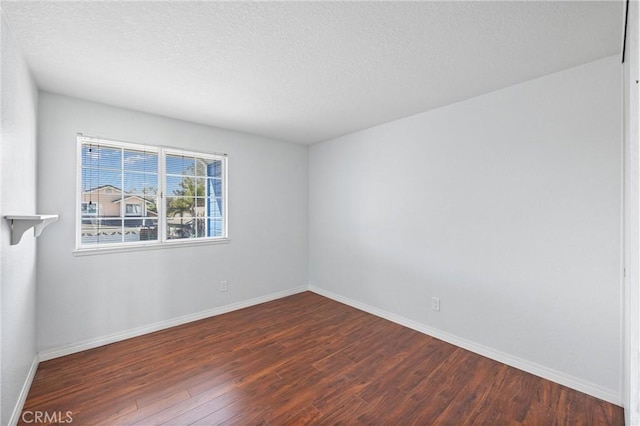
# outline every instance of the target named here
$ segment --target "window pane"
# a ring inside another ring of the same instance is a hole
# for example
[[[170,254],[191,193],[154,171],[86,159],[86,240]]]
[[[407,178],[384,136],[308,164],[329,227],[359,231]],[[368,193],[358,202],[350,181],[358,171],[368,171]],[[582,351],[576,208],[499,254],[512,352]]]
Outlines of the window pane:
[[[211,196],[220,197],[222,196],[222,180],[220,179],[208,179],[207,182],[208,183],[207,188],[207,196]]]
[[[196,158],[196,175],[204,177],[221,177],[222,167],[221,169],[222,161],[218,160],[198,157],[200,158]]]
[[[195,159],[196,167],[196,175],[204,177],[207,176],[207,168],[209,162],[210,164],[210,160],[206,160],[202,158],[197,158]]]
[[[210,197],[205,199],[205,212],[206,216],[214,218],[221,218],[223,213],[223,203],[222,198],[216,198]]]
[[[167,219],[167,239],[180,239],[191,238],[195,237],[194,220],[193,216],[183,216],[181,217],[175,217]]]
[[[208,224],[208,235],[206,236],[214,237],[218,237],[223,236],[223,226],[222,219],[220,218],[210,218],[207,220]]]
[[[156,195],[158,192],[158,178],[157,174],[147,173],[125,173],[124,178],[124,192],[127,194],[132,194],[147,195],[145,194]]]
[[[166,180],[167,184],[166,191],[167,195],[174,196],[196,196],[195,182],[194,178],[186,177],[181,177],[167,176]]]
[[[132,242],[144,240],[144,241],[157,240],[157,219],[145,218],[135,218],[137,219],[126,218],[124,221],[124,242]]]
[[[124,169],[128,171],[150,172],[157,173],[158,169],[158,157],[157,153],[134,150],[124,150]]]
[[[82,244],[118,243],[122,241],[123,237],[122,232],[122,220],[119,218],[110,218],[106,219],[96,218],[91,219],[87,218],[82,218],[81,236]]]
[[[207,171],[207,176],[210,177],[214,177],[218,178],[222,177],[222,160],[212,160],[208,166]]]
[[[142,223],[139,229],[139,239],[142,241],[150,241],[158,239],[158,220],[153,218],[147,218],[143,219]]]
[[[172,155],[166,155],[166,174],[186,175],[195,176],[195,159],[192,157],[188,157]]]
[[[87,144],[82,146],[82,166],[84,167],[116,169],[120,171],[122,163],[121,151],[119,148],[103,147],[96,145]]]
[[[99,178],[96,186],[92,186],[88,183],[83,184],[83,191],[81,195],[81,213],[91,214],[103,217],[119,217],[121,214],[121,206],[122,193],[119,188],[109,184],[103,184],[104,182],[113,180],[118,178],[119,173],[113,172],[104,172]],[[87,179],[87,182],[91,182],[91,179]]]
[[[121,187],[121,172],[97,169],[82,169],[82,188],[83,192],[87,192],[91,191],[96,193],[105,194],[111,194],[114,192],[119,192]],[[101,191],[95,191],[102,188],[104,189]]]
[[[201,197],[206,195],[206,179],[204,178],[196,178],[196,196],[200,196]]]
[[[158,201],[158,197],[150,196],[146,196],[142,198],[145,200],[145,206],[143,211],[143,215],[147,217],[157,217],[158,213],[157,206]]]
[[[195,199],[192,197],[167,197],[166,212],[168,220],[187,216],[193,216],[194,212],[195,204]]]
[[[84,218],[81,227],[81,242],[84,246],[84,244],[98,244],[98,237],[99,229],[97,225],[91,222],[85,223]]]
[[[198,238],[202,238],[207,236],[206,233],[206,222],[205,218],[199,217],[200,218],[196,218],[195,225],[195,237]]]

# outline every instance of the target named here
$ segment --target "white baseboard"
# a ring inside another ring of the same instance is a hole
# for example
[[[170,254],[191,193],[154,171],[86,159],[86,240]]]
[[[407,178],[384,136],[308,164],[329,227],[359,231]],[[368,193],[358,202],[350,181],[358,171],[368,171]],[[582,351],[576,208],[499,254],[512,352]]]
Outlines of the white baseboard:
[[[9,419],[8,425],[13,426],[17,425],[19,420],[30,389],[32,383],[36,373],[39,363],[39,358],[37,354],[33,360],[30,368],[24,383],[13,411],[11,416]]]
[[[309,290],[320,295],[407,327],[494,360],[537,376],[560,384],[622,407],[622,399],[620,394],[600,386],[515,356],[496,350],[484,346],[437,329],[432,328],[420,323],[349,298],[314,286],[309,284]]]
[[[11,419],[17,422],[38,364],[38,360],[44,361],[90,349],[160,330],[241,309],[306,291],[310,291],[404,326],[513,367],[571,388],[614,404],[621,406],[622,400],[621,395],[610,390],[567,374],[497,350],[476,343],[389,312],[338,294],[310,285],[295,288],[239,302],[192,314],[105,336],[54,349],[41,352],[35,360]]]
[[[241,309],[303,292],[308,290],[307,286],[302,286],[283,291],[230,304],[208,310],[182,316],[175,318],[128,330],[93,339],[87,340],[74,344],[44,351],[39,354],[40,361],[45,361],[75,353],[131,338],[168,328],[214,316]]]

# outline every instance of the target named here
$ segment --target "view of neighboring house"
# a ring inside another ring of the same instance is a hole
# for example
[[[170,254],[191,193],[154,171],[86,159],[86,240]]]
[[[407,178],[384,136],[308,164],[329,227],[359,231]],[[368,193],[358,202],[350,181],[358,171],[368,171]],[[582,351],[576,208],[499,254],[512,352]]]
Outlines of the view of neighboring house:
[[[104,185],[83,191],[81,203],[82,226],[81,235],[83,243],[132,241],[157,239],[157,207],[155,195],[146,196],[126,193],[114,185]],[[221,235],[222,225],[220,200],[213,197],[186,197],[170,197],[167,207],[167,239],[199,237]],[[214,190],[213,186],[206,189],[208,194]],[[200,192],[204,195],[204,185]]]
[[[157,211],[154,199],[148,198],[138,195],[132,195],[124,194],[121,189],[111,185],[105,185],[88,190],[82,193],[82,216],[89,219],[93,217],[107,218],[134,217],[157,217]]]
[[[83,192],[81,203],[82,225],[81,239],[85,243],[92,243],[100,241],[117,242],[126,241],[153,240],[157,239],[157,210],[155,197],[146,197],[134,194],[126,194],[119,188],[112,185],[103,185]]]

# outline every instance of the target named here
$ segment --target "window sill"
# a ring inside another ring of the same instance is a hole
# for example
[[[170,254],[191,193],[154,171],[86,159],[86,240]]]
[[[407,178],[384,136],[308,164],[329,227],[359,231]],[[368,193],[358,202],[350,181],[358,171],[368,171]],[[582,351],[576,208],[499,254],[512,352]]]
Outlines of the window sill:
[[[127,246],[108,247],[96,248],[88,248],[76,249],[72,252],[74,256],[87,256],[104,254],[117,253],[136,251],[159,250],[164,249],[170,249],[182,247],[188,247],[212,245],[225,244],[230,243],[230,238],[219,238],[221,239],[216,239],[200,241],[174,241],[159,243],[138,244]]]

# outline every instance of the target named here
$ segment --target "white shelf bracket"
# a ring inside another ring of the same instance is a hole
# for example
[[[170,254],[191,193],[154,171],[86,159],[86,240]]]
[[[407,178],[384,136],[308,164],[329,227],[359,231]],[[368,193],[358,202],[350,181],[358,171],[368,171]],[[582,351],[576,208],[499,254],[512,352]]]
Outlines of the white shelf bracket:
[[[15,245],[19,243],[24,233],[29,229],[33,227],[34,229],[34,236],[36,237],[40,236],[44,228],[51,223],[55,222],[58,219],[59,215],[9,215],[4,217],[11,223],[11,245]]]

